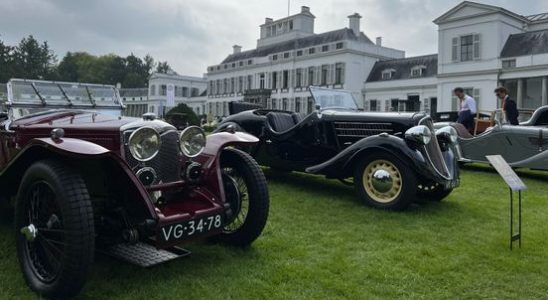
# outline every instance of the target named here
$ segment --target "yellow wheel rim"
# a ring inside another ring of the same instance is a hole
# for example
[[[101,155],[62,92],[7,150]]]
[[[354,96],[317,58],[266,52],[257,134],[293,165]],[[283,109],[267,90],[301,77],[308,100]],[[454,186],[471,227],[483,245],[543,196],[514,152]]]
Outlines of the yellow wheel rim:
[[[381,203],[388,203],[395,200],[400,195],[402,188],[402,180],[400,171],[392,162],[385,160],[374,160],[368,164],[364,171],[362,178],[362,183],[367,195],[375,201]]]

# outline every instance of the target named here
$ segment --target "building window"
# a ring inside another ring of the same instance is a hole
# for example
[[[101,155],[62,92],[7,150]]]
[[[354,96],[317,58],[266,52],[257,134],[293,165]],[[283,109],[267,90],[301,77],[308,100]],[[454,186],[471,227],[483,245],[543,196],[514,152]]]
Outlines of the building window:
[[[289,30],[293,30],[293,20],[290,20],[289,23]]]
[[[252,85],[253,77],[252,75],[248,75],[247,78],[247,89],[251,89],[253,88]]]
[[[315,53],[315,48],[311,47],[313,48],[309,48],[308,50],[308,54],[310,55]]]
[[[156,87],[155,85],[151,85],[150,88],[150,92],[151,96],[155,96],[156,94]]]
[[[307,104],[307,113],[311,113],[314,108],[314,101],[312,97],[308,97]]]
[[[189,96],[188,87],[182,87],[182,95],[183,97],[187,97]]]
[[[244,62],[242,61],[241,62],[240,60],[239,65],[241,68],[244,64]]]
[[[323,65],[321,69],[321,85],[325,86],[326,85],[327,85],[328,80],[329,66],[330,65]]]
[[[460,61],[462,62],[475,60],[480,58],[481,54],[480,43],[480,34],[469,34],[458,37],[454,37],[452,40],[452,61]]]
[[[277,108],[277,104],[276,106],[277,99],[273,98],[271,100],[272,104],[271,107],[272,109],[276,109]]]
[[[516,59],[511,59],[509,60],[503,60],[502,63],[502,68],[506,69],[509,68],[515,68],[516,66]]]
[[[285,52],[283,55],[284,58],[289,58],[290,57],[290,53],[289,52]]]
[[[236,67],[236,63],[232,63],[231,67],[234,68]]]
[[[323,52],[327,52],[329,49],[329,45],[324,45],[323,47],[322,45],[321,51]]]
[[[410,76],[413,77],[420,77],[424,75],[426,68],[425,66],[421,65],[419,66],[415,66],[411,69],[411,73]]]
[[[265,74],[263,73],[261,73],[259,77],[260,87],[260,89],[264,89],[265,87]]]
[[[341,42],[337,43],[336,44],[336,49],[342,49],[343,47],[343,43]]]
[[[288,89],[289,83],[289,72],[288,70],[284,70],[282,74],[282,89]]]
[[[272,60],[275,61],[278,59],[278,55],[276,54],[272,56]]]
[[[192,88],[191,91],[191,97],[198,97],[199,95],[199,89],[197,88]]]
[[[166,90],[167,92],[167,86],[165,85],[161,85],[160,88],[160,94],[161,96],[165,96],[167,94]]]
[[[219,78],[216,82],[216,93],[217,95],[221,94],[222,89],[221,88],[221,81]]]
[[[230,92],[233,93],[235,92],[235,78],[233,77],[231,78],[230,87]]]
[[[221,66],[217,66],[217,70],[220,70],[221,68]]]
[[[209,86],[208,95],[212,95],[214,92],[214,81],[210,81],[209,84]]]
[[[344,64],[342,63],[337,63],[335,67],[335,84],[339,85],[344,83]]]
[[[228,65],[226,64],[222,67],[225,69],[229,68],[228,67]]]
[[[370,100],[369,103],[369,110],[372,111],[377,111],[379,110],[379,106],[378,105],[377,100]]]
[[[283,98],[282,101],[282,110],[287,111],[288,109],[288,100],[287,98]]]
[[[295,112],[299,113],[301,109],[301,99],[300,97],[296,97],[295,100]]]
[[[228,93],[228,79],[225,78],[224,80],[223,87],[223,93],[226,94]]]
[[[278,84],[277,83],[278,76],[277,72],[273,72],[271,73],[272,79],[272,83],[271,88],[273,89],[277,89]]]
[[[250,65],[252,64],[252,60],[251,59],[247,61],[247,64]]]
[[[243,76],[239,76],[238,83],[238,91],[240,94],[243,90]]]
[[[154,113],[154,106],[150,106],[149,108],[149,112]]]
[[[315,68],[313,67],[309,67],[308,70],[308,85],[310,86],[314,85],[314,78]]]
[[[301,68],[297,68],[295,74],[296,78],[295,79],[295,85],[298,89],[299,88],[302,86],[302,75],[303,69]]]
[[[302,56],[303,55],[303,51],[301,50],[299,50],[296,52],[296,56]]]
[[[388,69],[383,71],[382,70],[382,75],[381,75],[383,80],[388,80],[392,79],[393,75],[394,77],[395,70],[393,69]]]

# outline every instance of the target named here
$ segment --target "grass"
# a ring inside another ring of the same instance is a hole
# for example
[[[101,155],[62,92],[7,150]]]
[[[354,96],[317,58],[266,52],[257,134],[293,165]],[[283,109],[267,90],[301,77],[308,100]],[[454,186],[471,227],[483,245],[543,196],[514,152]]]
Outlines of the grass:
[[[248,249],[243,250],[208,244],[190,245],[192,256],[150,269],[143,269],[99,255],[89,281],[80,295],[81,299],[351,299],[397,298],[412,299],[475,298],[493,298],[548,299],[548,231],[547,172],[528,171],[520,174],[529,188],[524,194],[523,217],[523,248],[509,251],[508,193],[501,179],[490,168],[475,166],[462,171],[462,185],[441,203],[420,203],[403,212],[387,212],[366,207],[354,196],[353,189],[338,182],[296,173],[281,176],[267,171],[271,197],[271,210],[268,224],[262,236]],[[0,299],[35,299],[23,281],[17,264],[11,225],[3,223],[0,227]]]

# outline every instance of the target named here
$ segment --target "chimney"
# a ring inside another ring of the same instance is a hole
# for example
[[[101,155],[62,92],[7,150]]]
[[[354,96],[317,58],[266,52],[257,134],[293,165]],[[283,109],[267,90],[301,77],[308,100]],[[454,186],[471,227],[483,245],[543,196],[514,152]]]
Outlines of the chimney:
[[[310,8],[307,6],[301,6],[301,13],[310,13]]]
[[[382,46],[382,37],[376,37],[376,45],[378,46]]]
[[[238,45],[233,45],[233,54],[236,54],[241,52],[242,46]]]
[[[271,18],[267,18],[269,17],[265,18],[265,24],[272,23],[273,21],[273,19]]]
[[[349,27],[354,33],[357,37],[360,33],[360,23],[361,15],[357,14],[359,13],[355,13],[352,15],[348,16],[349,20]]]

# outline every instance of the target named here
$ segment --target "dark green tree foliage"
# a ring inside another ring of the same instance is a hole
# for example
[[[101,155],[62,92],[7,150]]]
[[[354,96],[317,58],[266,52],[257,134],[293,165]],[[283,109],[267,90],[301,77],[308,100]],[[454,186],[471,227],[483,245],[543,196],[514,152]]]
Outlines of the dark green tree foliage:
[[[154,70],[165,74],[172,69],[167,62],[156,63],[150,54],[141,59],[132,53],[127,58],[112,54],[97,56],[84,52],[67,52],[58,64],[55,55],[46,42],[39,43],[32,35],[25,38],[15,47],[6,44],[0,40],[0,83],[6,82],[11,78],[20,78],[54,80],[62,81],[113,84],[121,83],[123,87],[128,88],[146,87],[150,76]]]
[[[181,125],[185,125],[188,121],[188,125],[195,125],[200,126],[200,121],[198,117],[193,110],[184,103],[180,103],[180,104],[168,111],[166,115],[166,120],[176,126]]]

